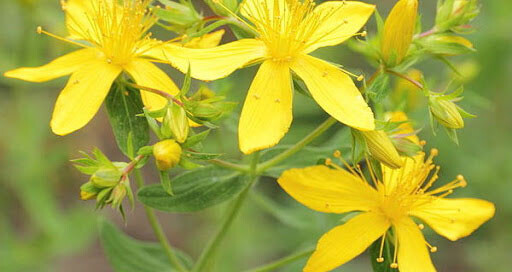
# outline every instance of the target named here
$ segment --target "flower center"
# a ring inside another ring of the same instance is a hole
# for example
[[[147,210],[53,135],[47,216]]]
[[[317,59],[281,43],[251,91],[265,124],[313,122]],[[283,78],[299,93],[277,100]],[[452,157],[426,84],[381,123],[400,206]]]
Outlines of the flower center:
[[[135,56],[140,54],[143,45],[147,43],[151,35],[148,31],[157,20],[147,9],[150,0],[125,0],[119,5],[116,0],[89,0],[84,11],[87,22],[79,22],[80,18],[75,18],[68,11],[69,19],[77,23],[71,24],[73,32],[78,33],[81,38],[89,42],[103,52],[108,62],[120,65],[126,64]]]
[[[313,0],[306,0],[302,1],[296,0],[276,1],[278,0],[260,0],[244,6],[245,15],[254,26],[257,33],[259,33],[259,38],[266,44],[269,57],[275,61],[291,61],[299,54],[304,51],[315,42],[318,38],[315,34],[322,23],[328,15],[327,13],[317,13],[313,12],[316,4]]]

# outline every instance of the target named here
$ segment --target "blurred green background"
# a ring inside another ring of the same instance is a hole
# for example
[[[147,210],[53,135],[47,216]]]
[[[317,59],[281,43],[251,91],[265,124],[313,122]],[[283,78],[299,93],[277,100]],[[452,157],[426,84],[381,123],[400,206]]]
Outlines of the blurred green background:
[[[140,205],[127,214],[127,223],[123,223],[119,215],[109,209],[99,212],[94,211],[93,203],[79,201],[79,188],[86,178],[73,168],[69,160],[79,156],[78,150],[91,151],[96,145],[114,160],[124,160],[118,151],[104,109],[84,129],[63,138],[52,134],[48,126],[56,96],[64,85],[65,78],[42,84],[32,84],[0,77],[0,272],[19,271],[112,271],[104,256],[97,237],[97,216],[107,216],[132,237],[143,240],[155,240]],[[454,243],[429,233],[426,238],[440,250],[432,256],[439,271],[509,271],[512,266],[512,182],[512,91],[512,36],[510,32],[512,2],[499,0],[482,1],[482,12],[474,24],[477,31],[469,36],[478,50],[475,55],[459,57],[453,60],[466,77],[466,91],[463,106],[479,118],[469,120],[459,136],[460,146],[451,143],[443,132],[434,138],[428,125],[426,107],[413,114],[420,119],[421,137],[427,140],[429,147],[438,147],[442,153],[436,160],[442,167],[440,182],[447,181],[461,172],[469,182],[469,186],[456,192],[456,196],[484,198],[496,203],[496,216],[473,235]],[[217,265],[218,271],[237,271],[273,260],[296,250],[313,246],[319,236],[338,222],[340,217],[315,213],[297,204],[286,196],[269,177],[260,183],[239,217],[223,245],[227,250],[223,252]],[[69,45],[35,33],[36,26],[41,25],[55,33],[64,34],[63,17],[58,0],[1,0],[0,6],[0,72],[17,67],[40,65],[74,49]],[[173,244],[196,257],[217,227],[225,204],[194,214],[173,215],[158,213],[166,232]],[[294,125],[282,144],[295,142],[320,122],[325,116],[314,103],[297,94],[294,109]],[[221,129],[209,137],[209,149],[226,153],[226,158],[238,158],[235,130],[237,121],[234,117],[224,121]],[[230,78],[213,83],[214,90],[227,92],[232,101],[242,101],[256,68],[235,72]],[[367,74],[372,72],[361,57],[349,51],[345,45],[321,50],[317,54],[356,70],[363,69]],[[444,84],[453,76],[441,63],[430,61],[417,66],[426,76]],[[435,1],[421,1],[422,20],[426,29],[433,24]],[[342,267],[339,271],[371,271],[367,256],[362,256]],[[394,0],[368,1],[377,4],[381,13],[386,15]],[[332,139],[336,146],[348,146],[349,140],[343,133]],[[281,271],[299,271],[305,260],[297,262]],[[155,172],[145,171],[148,181],[157,180]],[[179,81],[183,76],[169,69],[172,76]]]

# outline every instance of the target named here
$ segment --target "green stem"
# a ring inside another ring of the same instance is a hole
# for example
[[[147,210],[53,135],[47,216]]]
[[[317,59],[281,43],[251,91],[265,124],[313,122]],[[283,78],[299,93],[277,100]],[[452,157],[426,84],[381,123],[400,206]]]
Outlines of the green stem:
[[[268,264],[255,268],[251,269],[245,272],[261,272],[274,271],[278,268],[303,258],[313,253],[315,249],[309,249],[304,251],[292,254]]]
[[[330,117],[308,135],[300,141],[285,151],[269,160],[265,162],[260,164],[257,168],[256,173],[260,174],[269,168],[283,161],[289,157],[293,155],[299,151],[316,138],[323,134],[323,133],[338,121],[332,117]]]
[[[386,69],[385,72],[396,76],[408,81],[412,84],[414,85],[421,90],[425,89],[424,88],[423,84],[422,84],[414,79],[404,74],[388,69]]]
[[[183,272],[189,272],[183,265],[177,257],[172,247],[168,241],[164,233],[162,228],[157,219],[153,209],[144,205],[144,208],[149,222],[155,234],[162,246],[170,262],[178,271]],[[138,187],[141,188],[144,186],[144,182],[143,178],[139,169],[134,169],[135,179]]]
[[[250,168],[244,165],[237,164],[221,160],[217,159],[212,159],[214,160],[209,160],[210,163],[216,165],[220,167],[237,171],[246,173],[250,172]]]
[[[254,175],[259,157],[259,152],[257,152],[252,156],[251,167],[251,179],[248,183],[246,187],[240,194],[236,199],[227,212],[219,229],[215,236],[213,238],[208,244],[201,254],[197,262],[192,271],[194,272],[198,272],[203,270],[213,256],[234,220],[238,214],[242,205],[245,201],[252,186],[257,179],[257,175]]]

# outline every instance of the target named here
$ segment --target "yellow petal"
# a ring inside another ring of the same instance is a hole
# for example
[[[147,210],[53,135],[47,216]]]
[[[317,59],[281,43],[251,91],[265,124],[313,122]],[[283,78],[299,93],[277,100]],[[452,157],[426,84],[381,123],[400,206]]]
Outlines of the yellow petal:
[[[213,80],[225,77],[248,63],[261,58],[265,55],[265,47],[263,42],[253,39],[244,39],[208,49],[192,49],[183,47],[173,44],[168,44],[148,50],[144,55],[161,60],[170,62],[176,68],[185,73],[187,72],[190,64],[192,77],[202,80]]]
[[[407,217],[404,217],[394,225],[395,230],[398,237],[398,252],[397,259],[400,272],[435,272],[436,270],[432,263],[426,243],[425,239],[418,226],[413,220]]]
[[[376,5],[372,5],[356,1],[328,1],[317,6],[311,16],[317,16],[321,22],[321,24],[310,39],[312,45],[306,49],[306,52],[311,52],[321,47],[336,45],[350,38],[364,26],[374,11]]]
[[[329,114],[341,122],[345,124],[363,131],[375,129],[374,119],[372,111],[365,101],[350,77],[336,67],[322,60],[306,55],[301,55],[292,65],[292,70],[299,75],[306,84],[311,94],[318,104]]]
[[[322,236],[318,243],[315,251],[304,268],[303,272],[318,272],[329,271],[349,261],[359,255],[375,241],[386,232],[390,225],[387,219],[381,215],[370,212],[365,212],[351,219],[346,223],[340,226],[334,228]]]
[[[191,48],[199,48],[197,49],[211,48],[217,46],[220,42],[225,32],[224,28],[220,30],[206,34],[200,37],[197,37],[192,39],[184,45],[184,47]]]
[[[343,213],[353,211],[368,211],[377,205],[378,198],[378,194],[370,185],[359,178],[344,170],[334,170],[322,165],[308,167],[303,169],[291,169],[284,172],[278,180],[281,187],[291,196],[299,202],[308,207],[316,211],[332,213]]]
[[[249,89],[242,111],[239,124],[239,142],[240,150],[246,154],[276,145],[287,132],[292,121],[292,93],[289,66],[286,64],[269,61],[265,61],[261,66]]]
[[[98,110],[109,91],[112,83],[121,72],[121,68],[103,61],[97,61],[88,64],[88,65],[72,74],[66,86],[60,94],[56,102],[51,123],[51,127],[54,133],[60,135],[65,135],[81,128],[91,120]]]
[[[412,215],[420,218],[439,234],[453,241],[469,235],[484,223],[494,216],[495,210],[494,204],[485,200],[475,199],[451,199],[439,198],[435,200],[417,207],[409,213]]]
[[[135,59],[128,64],[124,68],[132,77],[137,84],[142,86],[151,88],[166,92],[175,95],[179,92],[179,90],[173,81],[169,77],[168,75],[155,65],[147,60],[141,59]],[[163,97],[153,93],[141,90],[141,96],[145,106],[150,110],[156,110],[164,107],[167,103],[167,99]]]
[[[36,82],[43,82],[70,74],[74,72],[84,65],[91,61],[97,60],[99,52],[94,49],[81,49],[62,56],[43,66],[30,68],[29,67],[25,67],[5,72],[4,75],[6,77],[15,78],[27,81]]]
[[[61,1],[63,10],[65,11],[66,25],[69,34],[69,38],[79,40],[83,40],[91,34],[96,32],[92,24],[91,18],[93,18],[93,10],[92,1],[82,0],[69,0],[67,1]],[[89,35],[85,34],[89,32]]]
[[[264,22],[267,24],[272,25],[276,19],[289,14],[287,5],[285,0],[245,0],[241,5],[241,14],[245,17],[249,19],[254,22]]]

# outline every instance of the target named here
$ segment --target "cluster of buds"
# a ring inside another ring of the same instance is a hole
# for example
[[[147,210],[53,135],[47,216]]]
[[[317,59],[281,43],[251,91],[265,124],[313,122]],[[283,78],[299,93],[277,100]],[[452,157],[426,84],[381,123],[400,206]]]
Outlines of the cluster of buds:
[[[209,122],[217,120],[228,113],[229,113],[236,107],[236,103],[225,101],[225,96],[217,96],[215,93],[205,86],[201,86],[198,91],[191,96],[189,100],[185,101],[185,107],[191,114],[195,118],[194,121],[201,122]]]
[[[466,32],[470,29],[469,23],[479,14],[479,9],[478,0],[445,0],[437,2],[439,3],[437,10],[436,22],[435,29],[440,32],[448,31],[452,31],[457,33]]]
[[[190,0],[186,0],[179,3],[172,1],[160,1],[164,4],[164,7],[157,6],[153,9],[153,13],[159,18],[161,22],[168,23],[164,26],[169,30],[178,33],[184,33],[192,31],[196,31],[200,26],[203,20],[203,16],[196,10]]]
[[[130,164],[123,162],[112,162],[98,149],[92,151],[94,158],[84,153],[84,158],[74,160],[75,166],[79,171],[90,176],[89,181],[82,185],[80,189],[80,196],[82,200],[87,200],[96,199],[96,208],[100,209],[109,203],[114,208],[119,210],[124,215],[122,205],[123,201],[127,195],[133,206],[133,194],[130,186],[130,182],[126,171],[130,168]]]

